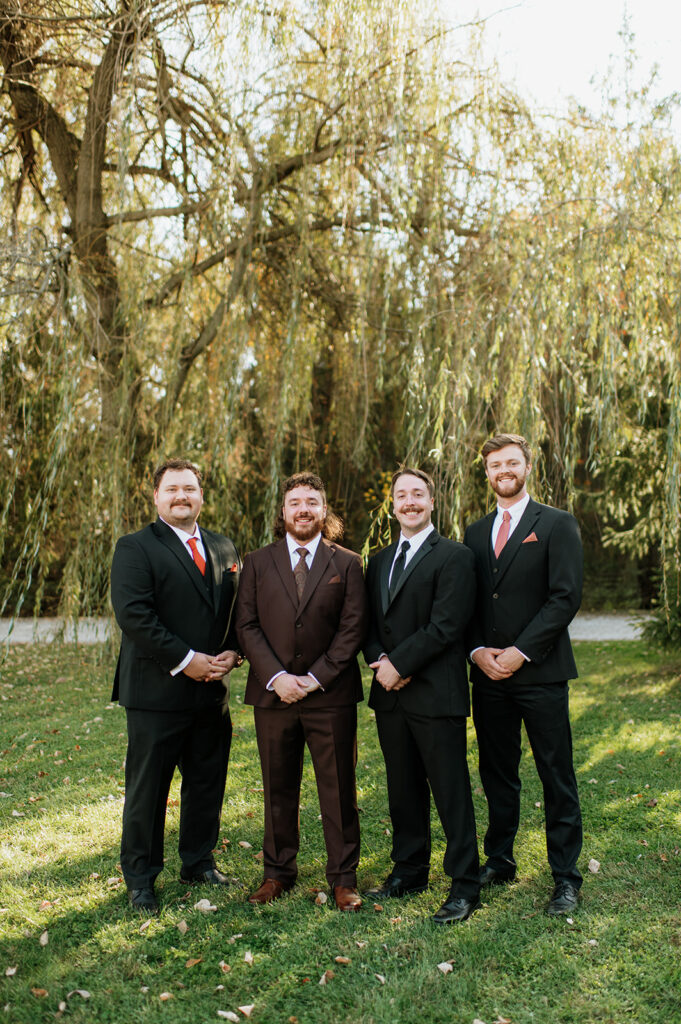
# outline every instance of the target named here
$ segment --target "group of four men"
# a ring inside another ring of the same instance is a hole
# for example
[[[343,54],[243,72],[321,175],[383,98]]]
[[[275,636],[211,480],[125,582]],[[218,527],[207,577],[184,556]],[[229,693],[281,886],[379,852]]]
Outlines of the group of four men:
[[[271,903],[296,884],[299,837],[299,806],[304,750],[307,744],[315,772],[327,855],[326,876],[339,910],[358,911],[362,901],[357,889],[360,834],[355,782],[357,710],[363,691],[357,655],[361,649],[374,674],[370,697],[386,767],[388,802],[393,829],[392,870],[383,883],[367,893],[374,900],[420,892],[427,888],[430,859],[430,798],[431,792],[446,836],[444,870],[451,880],[450,892],[433,919],[440,924],[466,920],[479,906],[480,888],[515,878],[514,839],[519,826],[521,725],[524,721],[544,793],[547,853],[555,884],[548,913],[569,913],[577,906],[582,829],[568,714],[568,680],[577,675],[567,629],[581,598],[582,554],[578,526],[570,514],[532,501],[525,488],[532,461],[529,444],[520,435],[500,434],[486,442],[481,455],[498,507],[467,528],[463,545],[440,536],[433,526],[434,484],[419,468],[404,467],[392,476],[392,501],[401,536],[369,561],[365,582],[359,556],[338,545],[342,525],[327,506],[322,480],[303,472],[286,480],[273,543],[246,556],[242,569],[233,542],[196,525],[203,500],[199,470],[185,460],[168,460],[153,478],[158,521],[118,541],[112,567],[111,600],[123,635],[113,694],[126,708],[128,730],[121,863],[132,906],[152,913],[159,910],[153,884],[162,867],[166,801],[176,765],[182,773],[179,848],[184,882],[229,883],[214,862],[231,736],[224,681],[234,664],[250,661],[245,701],[253,707],[264,789],[263,883],[248,899],[253,904]],[[486,864],[480,869],[466,750],[466,720],[470,710],[467,659],[471,662],[474,721],[478,738],[480,775],[488,801],[489,823],[484,842]]]

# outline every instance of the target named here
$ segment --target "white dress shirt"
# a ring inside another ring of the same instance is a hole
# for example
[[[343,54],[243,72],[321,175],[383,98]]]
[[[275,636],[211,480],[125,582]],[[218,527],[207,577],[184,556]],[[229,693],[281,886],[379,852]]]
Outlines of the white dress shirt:
[[[314,538],[304,543],[297,540],[287,532],[286,539],[290,557],[292,572],[299,563],[299,557],[298,548],[307,548],[307,553],[305,560],[309,571],[321,539],[321,532],[317,534]],[[266,690],[273,691],[273,682],[282,675],[287,674],[285,670],[281,670],[273,675],[266,685]],[[306,674],[317,683],[320,689],[323,689],[316,678],[309,672]]]
[[[406,568],[410,561],[434,529],[434,525],[430,523],[425,528],[418,533],[410,537],[406,537],[401,533],[398,541],[396,550],[390,572],[389,581],[392,576],[395,563],[400,554],[403,544],[406,540],[409,546],[405,553],[405,560],[404,567]]]
[[[491,542],[492,550],[494,551],[496,541],[503,519],[503,513],[507,510],[510,514],[510,522],[508,538],[511,536],[518,524],[529,502],[530,498],[528,493],[522,499],[506,509],[497,504],[497,514],[493,524],[491,536]]]
[[[190,559],[194,561],[193,554],[188,542],[192,539],[196,540],[197,550],[206,561],[206,552],[197,523],[194,524],[194,529],[191,534],[180,528],[168,523],[160,517],[165,524],[175,533],[182,543]],[[192,660],[196,652],[191,648],[188,653],[179,665],[173,668],[169,673],[173,676],[179,674]]]

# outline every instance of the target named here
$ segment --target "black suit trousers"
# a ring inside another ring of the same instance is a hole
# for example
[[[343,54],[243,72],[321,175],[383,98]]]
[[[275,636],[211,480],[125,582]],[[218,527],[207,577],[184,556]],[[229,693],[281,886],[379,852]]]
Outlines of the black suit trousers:
[[[464,716],[430,717],[408,713],[398,704],[392,711],[376,711],[377,730],[386,766],[389,807],[393,830],[393,874],[412,885],[425,884],[428,878],[431,849],[430,815],[432,794],[446,838],[446,848],[443,865],[445,873],[452,879],[452,895],[470,900],[476,899],[479,893],[479,866],[474,813],[466,755],[466,720]]]
[[[164,830],[168,794],[175,769],[182,773],[179,848],[182,865],[188,872],[200,872],[214,866],[213,850],[217,844],[232,732],[231,718],[216,705],[202,710],[160,711],[127,708],[128,743],[125,772],[126,788],[121,846],[121,867],[128,888],[151,887],[163,867]]]
[[[519,823],[521,785],[518,771],[521,757],[521,726],[524,722],[543,789],[548,861],[555,880],[567,880],[579,888],[583,879],[576,865],[582,845],[582,824],[576,777],[573,766],[571,733],[568,710],[568,682],[540,683],[520,683],[507,680],[495,681],[487,678],[473,685],[473,713],[479,748],[479,770],[488,803],[489,825],[483,845],[489,865],[504,874],[514,874],[516,865],[513,853],[513,846]]]

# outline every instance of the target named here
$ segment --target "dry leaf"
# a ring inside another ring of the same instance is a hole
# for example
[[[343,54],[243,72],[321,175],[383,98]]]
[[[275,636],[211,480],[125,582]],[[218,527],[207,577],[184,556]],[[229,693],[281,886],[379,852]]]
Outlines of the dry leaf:
[[[151,922],[152,919],[148,919],[142,923],[139,928],[139,932],[142,933],[147,930],[150,926]]]
[[[319,983],[321,986],[325,985],[335,977],[333,970],[326,970],[321,977]]]
[[[5,971],[5,976],[10,977],[14,976],[17,972],[18,970],[18,966],[13,966],[11,967],[7,967]]]
[[[484,1024],[486,1023],[478,1018],[476,1018],[473,1020],[473,1024]]]
[[[374,911],[378,913],[382,912],[383,910],[383,906],[379,904],[375,903],[373,906]]]
[[[252,965],[253,965],[254,961],[254,959],[253,955],[251,951],[246,951],[244,955],[244,960],[247,964]]]
[[[594,874],[599,872],[600,866],[600,862],[592,857],[589,862],[588,867],[589,871]]]
[[[239,846],[244,849],[252,849],[252,845],[249,841],[242,840],[238,842]]]
[[[185,964],[185,968],[188,969],[203,961],[201,957],[197,958],[189,958]]]
[[[204,913],[208,913],[213,912],[217,910],[217,906],[211,904],[208,899],[205,898],[200,900],[194,905],[194,909],[196,909]]]
[[[188,926],[185,920],[181,920],[178,924],[177,927],[181,934],[184,935],[188,932]]]
[[[437,964],[438,970],[445,975],[453,971],[452,965],[448,962],[442,962]]]
[[[238,1022],[240,1019],[237,1014],[231,1011],[217,1010],[217,1015],[222,1018],[229,1020],[233,1022]]]
[[[401,916],[397,916],[399,917],[390,918],[390,923],[393,924],[398,924],[402,922],[402,920]]]
[[[38,998],[43,998],[48,995],[48,991],[43,988],[39,988],[33,987],[35,988],[31,988],[31,993]]]
[[[223,960],[222,959],[219,963],[219,967],[221,968],[222,972],[227,973],[231,971],[231,966]]]
[[[159,995],[159,999],[162,1001],[167,1001],[173,998],[173,994],[168,992],[164,992]]]
[[[260,851],[254,855],[254,859],[261,861],[264,859],[264,851],[260,850],[262,851]]]
[[[73,990],[67,993],[67,999],[71,998],[72,995],[78,994],[82,998],[86,1000],[91,998],[90,992],[86,990],[82,990],[78,989],[79,990]]]
[[[47,947],[49,940],[48,931],[46,928],[41,934],[39,938],[39,943],[41,947]]]
[[[351,963],[350,958],[343,956],[335,956],[335,962],[340,964],[347,965]]]
[[[319,891],[314,901],[316,905],[320,906],[326,904],[328,900],[328,896],[325,892]]]
[[[598,941],[595,939],[591,939],[587,941],[590,946],[596,946],[598,945]]]
[[[649,801],[647,801],[646,805],[650,807],[654,807],[658,805],[658,801],[655,797]]]
[[[255,1004],[250,1004],[248,1005],[238,1006],[239,1011],[244,1014],[245,1017],[250,1017],[253,1010]]]
[[[149,992],[149,986],[141,986],[140,991],[145,994]]]
[[[363,949],[367,946],[367,942],[365,941],[356,940],[356,945],[359,949]]]
[[[376,973],[375,972],[375,976],[383,986],[386,982],[386,977],[380,974]]]
[[[119,877],[111,877],[107,879],[106,884],[112,887],[120,885],[123,879]]]
[[[63,1014],[66,1011],[67,1007],[67,1003],[63,1000],[58,1003],[58,1008],[59,1014]]]
[[[39,908],[41,910],[52,908],[53,904],[51,901],[47,900],[43,900],[40,905]]]

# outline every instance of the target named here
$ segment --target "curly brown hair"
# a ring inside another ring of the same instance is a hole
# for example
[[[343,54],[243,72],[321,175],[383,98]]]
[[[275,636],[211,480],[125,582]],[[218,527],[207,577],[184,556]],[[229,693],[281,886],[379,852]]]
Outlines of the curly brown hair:
[[[336,542],[343,538],[344,526],[342,519],[333,512],[328,506],[325,486],[320,477],[311,472],[299,472],[287,478],[284,482],[282,488],[280,507],[274,525],[274,537],[280,539],[284,537],[286,533],[283,515],[283,506],[286,494],[295,488],[301,486],[310,488],[320,493],[324,504],[327,506],[326,516],[322,526],[322,534],[328,540]]]

